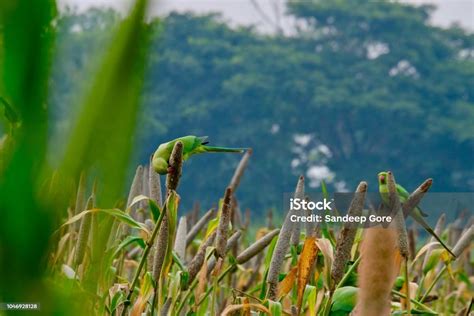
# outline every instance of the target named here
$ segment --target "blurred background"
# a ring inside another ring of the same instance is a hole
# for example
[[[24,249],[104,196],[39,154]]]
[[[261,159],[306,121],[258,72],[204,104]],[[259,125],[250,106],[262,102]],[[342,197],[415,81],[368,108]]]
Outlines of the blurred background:
[[[241,0],[237,1],[163,1],[153,5],[147,14],[153,33],[144,91],[144,107],[138,126],[138,141],[134,151],[136,163],[144,163],[159,144],[175,137],[190,134],[210,136],[211,145],[254,147],[254,155],[239,192],[241,204],[257,212],[272,206],[280,207],[282,193],[292,191],[296,175],[305,174],[310,187],[317,189],[324,179],[331,190],[343,191],[352,190],[361,179],[369,182],[369,190],[376,191],[376,175],[380,170],[393,169],[399,182],[411,190],[427,177],[434,178],[433,190],[443,192],[464,192],[474,190],[474,36],[474,1],[324,1]],[[92,1],[60,0],[59,6],[57,50],[53,71],[51,99],[54,141],[61,144],[74,118],[72,86],[88,82],[89,72],[109,37],[110,29],[129,8],[131,1],[96,0]],[[187,161],[182,183],[183,205],[188,209],[198,199],[208,206],[219,197],[239,159],[233,155],[202,155]]]

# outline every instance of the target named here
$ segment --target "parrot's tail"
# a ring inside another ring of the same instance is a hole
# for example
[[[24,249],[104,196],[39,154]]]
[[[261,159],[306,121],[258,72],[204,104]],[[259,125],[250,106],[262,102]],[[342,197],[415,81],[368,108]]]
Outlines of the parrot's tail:
[[[205,152],[227,152],[242,153],[246,151],[248,149],[246,148],[231,148],[212,146],[202,146]]]
[[[444,248],[454,257],[452,258],[456,258],[456,256],[449,248],[441,239],[433,230],[432,228],[427,225],[421,225],[441,244],[441,246]]]

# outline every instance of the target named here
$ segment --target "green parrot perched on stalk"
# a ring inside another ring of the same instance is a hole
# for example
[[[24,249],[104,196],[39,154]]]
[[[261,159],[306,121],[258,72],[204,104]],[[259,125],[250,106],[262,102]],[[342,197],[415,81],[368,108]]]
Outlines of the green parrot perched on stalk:
[[[454,257],[456,257],[452,252],[447,246],[428,224],[423,217],[429,216],[421,210],[417,205],[410,213],[413,219],[418,223],[430,234]],[[380,172],[378,175],[379,189],[382,199],[385,204],[388,203],[388,195],[389,191],[387,183],[388,172]],[[401,203],[404,203],[408,198],[410,194],[407,190],[400,185],[396,183],[396,189]]]
[[[169,173],[169,159],[176,142],[180,140],[183,144],[183,160],[187,160],[191,155],[202,153],[216,153],[221,152],[242,153],[248,148],[228,148],[224,147],[208,146],[207,136],[200,137],[191,135],[178,138],[162,144],[158,147],[153,156],[152,163],[154,170],[159,174],[163,175]]]

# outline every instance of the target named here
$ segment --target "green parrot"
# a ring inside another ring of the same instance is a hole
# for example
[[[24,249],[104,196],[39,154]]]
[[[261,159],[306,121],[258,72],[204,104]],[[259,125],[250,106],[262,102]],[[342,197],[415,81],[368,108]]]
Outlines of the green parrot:
[[[208,146],[207,136],[199,137],[190,135],[178,138],[162,144],[158,147],[153,156],[152,163],[154,170],[159,174],[166,174],[169,170],[169,160],[176,141],[181,141],[183,144],[183,160],[187,160],[192,155],[201,153],[214,152],[227,152],[240,153],[244,152],[247,148],[230,148],[222,147]]]
[[[447,246],[428,224],[423,217],[427,216],[426,212],[425,214],[417,205],[410,213],[413,219],[418,223],[430,234],[454,257],[456,257],[452,252]],[[380,172],[378,175],[379,189],[382,199],[384,203],[388,203],[388,195],[387,176],[388,176],[387,172]],[[408,198],[410,194],[407,190],[400,185],[396,183],[396,189],[401,203],[404,203]]]

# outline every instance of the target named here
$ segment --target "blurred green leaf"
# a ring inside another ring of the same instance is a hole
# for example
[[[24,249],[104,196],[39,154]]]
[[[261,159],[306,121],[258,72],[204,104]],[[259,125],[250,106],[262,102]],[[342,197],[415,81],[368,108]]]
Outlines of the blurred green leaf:
[[[17,114],[10,104],[2,97],[0,97],[0,104],[1,102],[4,106],[4,114],[8,121],[13,124],[13,123],[17,123],[19,120],[19,118]]]
[[[311,315],[315,315],[316,311],[315,312],[316,304],[317,293],[317,289],[315,286],[307,285],[306,287],[304,304],[302,305],[304,306],[307,304],[310,316]]]
[[[336,243],[335,242],[332,236],[329,231],[327,223],[324,220],[321,224],[321,229],[323,237],[324,237],[330,241],[333,247],[334,247]],[[321,190],[324,198],[328,200],[330,200],[330,198],[325,181],[323,179],[321,182]],[[328,214],[328,211],[324,209],[325,215]]]
[[[0,301],[22,301],[27,297],[35,301],[42,301],[42,312],[53,314],[51,289],[45,287],[40,278],[44,270],[45,253],[52,228],[52,213],[42,202],[39,196],[39,186],[44,179],[41,175],[41,170],[45,161],[47,146],[48,116],[46,105],[48,94],[48,84],[51,56],[55,35],[51,25],[56,15],[56,4],[53,0],[37,1],[19,0],[2,2],[0,6],[0,94],[12,107],[7,106],[5,114],[12,122],[19,116],[22,120],[22,126],[16,130],[8,156],[0,173],[0,207],[2,219],[0,223],[0,285]]]
[[[217,227],[219,222],[219,218],[220,215],[217,216],[219,217],[214,218],[213,219],[209,221],[205,235],[206,237],[210,235]]]
[[[443,251],[443,249],[435,249],[433,250],[432,250],[426,263],[423,267],[423,272],[425,275],[434,268],[441,262],[441,255]]]
[[[263,300],[266,296],[267,288],[266,278],[267,280],[268,271],[272,258],[274,250],[275,249],[278,238],[273,238],[268,248],[266,255],[265,254],[264,265],[265,271],[261,282],[261,286],[259,298]]]
[[[97,174],[101,190],[99,204],[111,206],[121,197],[124,187],[124,182],[132,148],[136,123],[140,101],[140,94],[142,86],[146,60],[145,56],[149,33],[146,25],[143,21],[147,4],[147,0],[137,0],[132,12],[117,28],[111,44],[103,58],[100,66],[92,80],[91,90],[86,93],[82,109],[71,134],[61,167],[61,174],[76,178],[83,169],[89,169]]]

